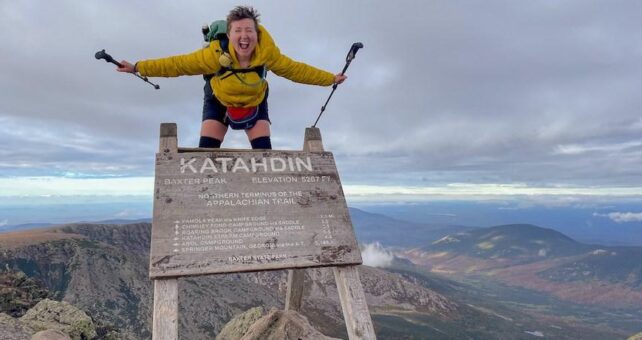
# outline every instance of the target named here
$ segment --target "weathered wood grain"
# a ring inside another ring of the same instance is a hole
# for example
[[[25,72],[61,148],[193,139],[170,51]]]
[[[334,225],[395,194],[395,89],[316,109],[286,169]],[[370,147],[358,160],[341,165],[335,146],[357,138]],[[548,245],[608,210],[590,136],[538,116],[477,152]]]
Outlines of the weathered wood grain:
[[[303,301],[304,283],[305,269],[297,269],[293,270],[288,270],[288,278],[286,296],[285,310],[300,311]]]
[[[152,340],[178,340],[178,280],[175,278],[167,278],[154,280],[154,300],[153,313]],[[177,150],[177,127],[175,123],[162,123],[160,129],[159,153],[175,153]],[[153,220],[152,225],[152,236],[154,233],[154,222]]]
[[[178,280],[175,278],[159,279],[154,280],[154,303],[152,340],[174,340],[178,339]]]
[[[373,325],[366,302],[365,296],[358,272],[357,266],[347,266],[343,267],[334,267],[333,269],[348,334],[350,340],[367,340],[376,339]]]
[[[150,273],[151,278],[237,272],[357,264],[362,262],[333,156],[330,152],[280,151],[250,151],[208,150],[204,152],[165,152],[157,154]]]
[[[305,129],[305,134],[304,139],[303,150],[307,152],[323,152],[324,150],[321,134],[319,129],[315,127],[310,127]]]
[[[294,270],[289,270],[288,277],[285,310],[289,310],[300,311],[302,306],[303,298],[305,269],[296,269]],[[304,138],[303,151],[310,152],[323,152],[324,150],[321,134],[319,128],[309,127],[311,128],[306,128]]]
[[[168,152],[176,152],[178,147],[177,138],[177,125],[174,123],[162,123],[160,128],[159,153]]]

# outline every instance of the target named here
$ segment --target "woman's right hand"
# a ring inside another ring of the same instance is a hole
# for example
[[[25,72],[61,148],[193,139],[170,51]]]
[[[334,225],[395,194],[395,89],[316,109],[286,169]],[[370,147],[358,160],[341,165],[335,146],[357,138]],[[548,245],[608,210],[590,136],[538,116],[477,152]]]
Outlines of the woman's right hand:
[[[343,74],[340,73],[335,75],[334,84],[340,84],[344,82],[347,78],[347,76]]]
[[[125,60],[123,60],[119,63],[123,66],[121,67],[117,67],[116,71],[117,70],[119,72],[136,73],[135,65],[132,64]]]

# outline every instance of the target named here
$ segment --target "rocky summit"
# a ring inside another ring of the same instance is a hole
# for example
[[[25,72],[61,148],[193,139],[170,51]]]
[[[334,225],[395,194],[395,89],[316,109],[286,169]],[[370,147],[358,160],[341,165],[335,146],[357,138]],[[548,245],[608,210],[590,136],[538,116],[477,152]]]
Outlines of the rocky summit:
[[[49,229],[0,235],[0,266],[15,272],[20,271],[46,289],[48,295],[73,305],[86,313],[96,322],[96,339],[104,339],[109,333],[123,339],[145,339],[151,337],[152,294],[153,286],[148,274],[151,226],[148,222],[125,225],[76,224]],[[179,278],[179,333],[181,339],[211,339],[221,332],[228,321],[253,307],[261,306],[267,310],[284,308],[287,270],[250,273]],[[440,318],[452,318],[459,305],[440,294],[402,276],[379,269],[361,266],[360,273],[367,299],[372,312],[394,309],[401,311],[428,313]],[[304,300],[302,312],[314,329],[330,337],[347,337],[333,273],[330,269],[306,269]]]
[[[30,309],[21,318],[14,318],[6,314],[0,314],[0,339],[4,339],[8,340],[13,339],[17,340],[30,339],[34,340],[42,339],[53,340],[58,339],[63,340],[67,339],[78,340],[93,339],[97,337],[96,329],[92,320],[86,313],[66,302],[55,301],[47,299],[43,299]]]
[[[308,321],[306,317],[294,311],[285,311],[273,309],[266,313],[262,307],[255,307],[237,316],[229,322],[217,336],[215,340],[288,340],[307,339],[330,340],[337,340],[337,338],[327,337],[315,329]]]

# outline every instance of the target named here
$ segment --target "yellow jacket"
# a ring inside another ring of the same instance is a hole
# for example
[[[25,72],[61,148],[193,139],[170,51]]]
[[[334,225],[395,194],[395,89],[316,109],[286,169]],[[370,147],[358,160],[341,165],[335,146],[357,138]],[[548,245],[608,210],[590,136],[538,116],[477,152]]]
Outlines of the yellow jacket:
[[[332,85],[334,81],[334,74],[303,63],[295,61],[281,53],[268,32],[263,26],[259,26],[258,37],[258,43],[254,51],[249,68],[263,65],[277,75],[299,83],[326,86]],[[187,54],[164,58],[140,61],[136,65],[137,71],[144,76],[175,77],[185,75],[214,74],[221,69],[219,57],[222,52],[219,41],[212,41],[209,46]],[[215,76],[210,80],[215,97],[224,105],[230,107],[247,107],[258,106],[264,98],[267,87],[267,82],[262,80],[256,72],[247,72],[229,76],[224,78]],[[229,51],[233,61],[231,67],[235,69],[241,68],[233,47],[230,45]],[[243,82],[236,77],[242,77]]]

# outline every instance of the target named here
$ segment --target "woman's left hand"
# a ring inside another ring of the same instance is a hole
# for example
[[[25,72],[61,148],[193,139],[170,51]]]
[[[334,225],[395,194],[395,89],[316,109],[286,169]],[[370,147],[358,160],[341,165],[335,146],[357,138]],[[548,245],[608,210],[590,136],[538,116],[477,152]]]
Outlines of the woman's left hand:
[[[336,84],[340,84],[344,82],[347,78],[347,76],[343,74],[336,74],[334,79],[334,83]]]

